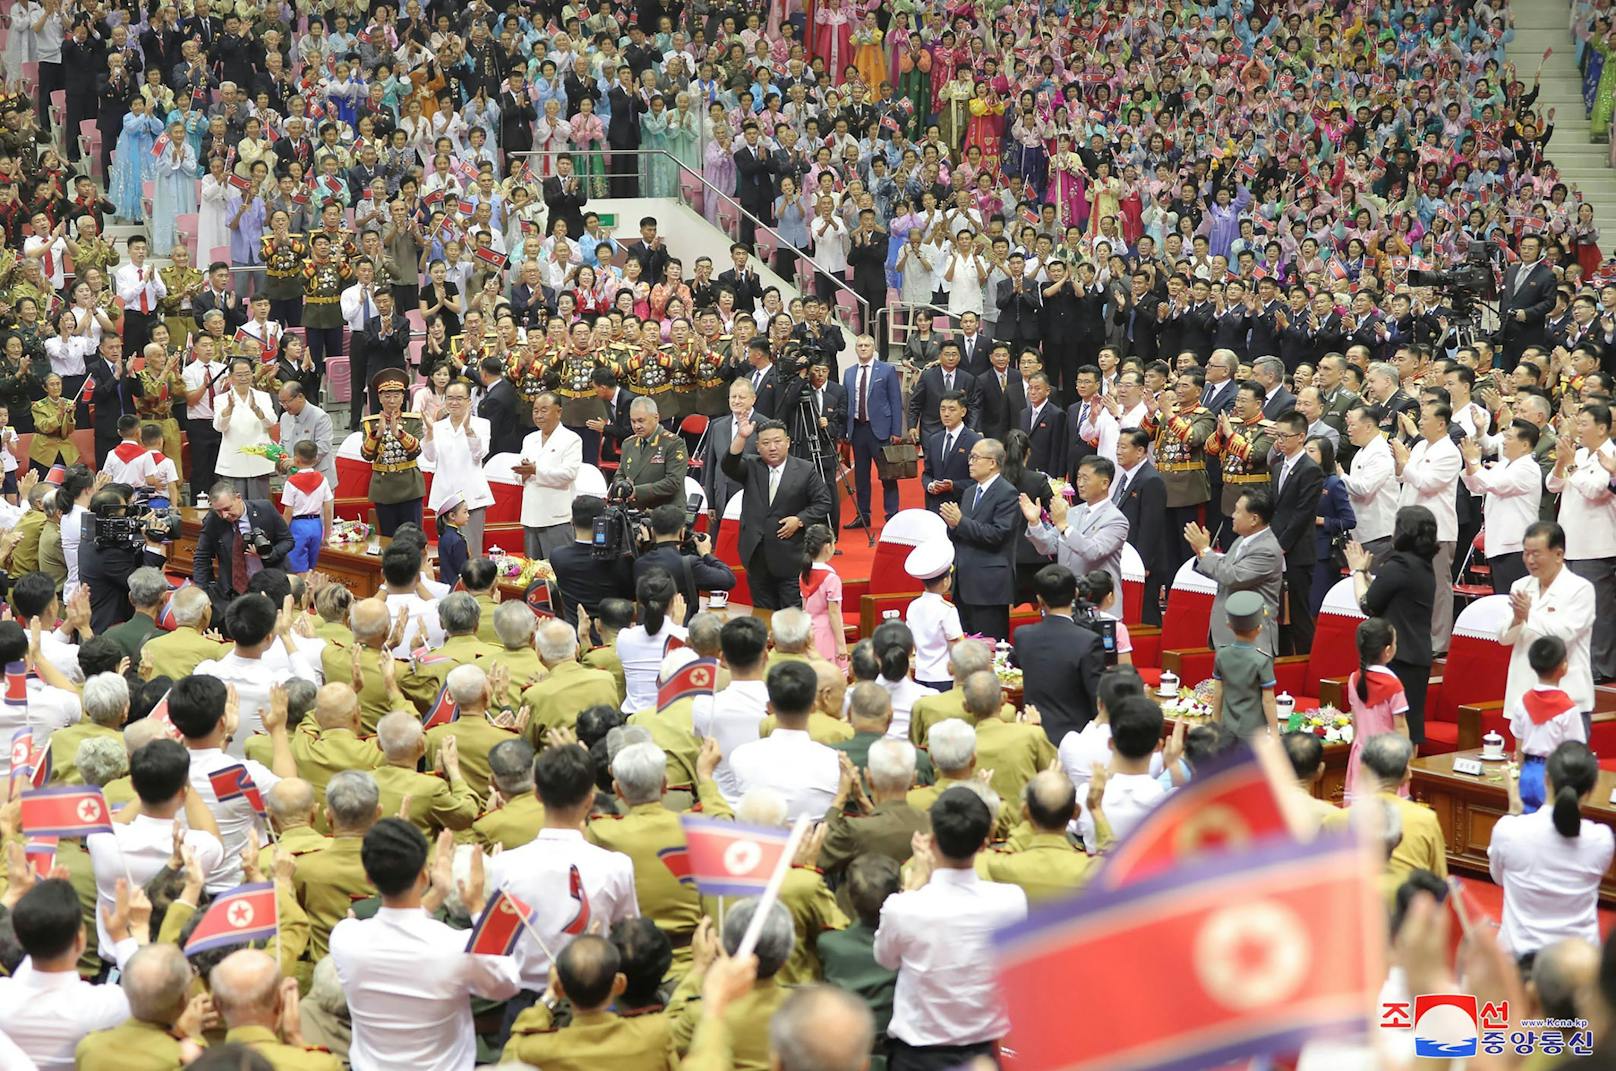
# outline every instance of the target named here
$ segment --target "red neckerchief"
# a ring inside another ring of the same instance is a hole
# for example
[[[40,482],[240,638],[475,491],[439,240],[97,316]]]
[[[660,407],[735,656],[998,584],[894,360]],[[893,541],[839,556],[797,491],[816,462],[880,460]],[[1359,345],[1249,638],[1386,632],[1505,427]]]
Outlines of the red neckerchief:
[[[1368,698],[1364,702],[1369,706],[1378,706],[1390,700],[1403,690],[1400,680],[1390,673],[1371,668],[1368,672],[1367,682]],[[1353,697],[1357,695],[1357,679],[1364,674],[1360,672],[1352,675],[1347,688]]]
[[[1560,715],[1576,709],[1575,704],[1563,690],[1534,688],[1527,691],[1522,698],[1522,705],[1534,725],[1542,725]]]
[[[801,581],[802,593],[806,596],[813,595],[832,573],[829,568],[811,568],[808,578]]]

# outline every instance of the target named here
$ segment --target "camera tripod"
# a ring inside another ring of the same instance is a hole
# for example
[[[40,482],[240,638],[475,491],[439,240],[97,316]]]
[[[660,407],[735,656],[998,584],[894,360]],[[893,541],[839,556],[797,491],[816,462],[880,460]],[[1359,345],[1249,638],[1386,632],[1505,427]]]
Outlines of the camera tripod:
[[[805,389],[798,394],[796,418],[801,435],[792,441],[805,444],[806,459],[812,462],[820,473],[830,494],[836,497],[844,486],[856,516],[861,522],[869,546],[875,546],[875,537],[868,517],[859,505],[851,470],[843,470],[833,442],[820,426],[812,395]],[[838,531],[834,536],[841,537]]]

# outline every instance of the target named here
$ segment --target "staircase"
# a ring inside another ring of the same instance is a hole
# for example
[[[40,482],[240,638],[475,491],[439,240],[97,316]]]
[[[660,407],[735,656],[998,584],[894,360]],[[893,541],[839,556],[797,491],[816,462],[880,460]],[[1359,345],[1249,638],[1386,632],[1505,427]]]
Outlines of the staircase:
[[[1616,249],[1616,171],[1609,166],[1609,145],[1592,143],[1582,100],[1581,75],[1575,60],[1575,41],[1569,29],[1569,8],[1565,0],[1515,0],[1510,5],[1516,34],[1508,47],[1508,59],[1515,67],[1518,78],[1529,83],[1547,47],[1555,50],[1543,67],[1536,112],[1542,117],[1555,108],[1555,132],[1546,151],[1566,185],[1578,187],[1584,199],[1593,204],[1602,253],[1608,256]]]

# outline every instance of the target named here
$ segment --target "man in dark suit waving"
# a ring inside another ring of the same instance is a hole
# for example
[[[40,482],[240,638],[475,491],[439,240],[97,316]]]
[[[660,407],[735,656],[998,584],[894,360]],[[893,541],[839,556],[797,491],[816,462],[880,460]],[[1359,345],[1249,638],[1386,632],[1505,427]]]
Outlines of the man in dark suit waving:
[[[271,502],[245,499],[227,484],[220,483],[211,490],[209,511],[203,521],[193,559],[192,581],[208,593],[215,604],[217,618],[222,619],[223,604],[247,591],[250,576],[265,568],[280,568],[294,545],[286,520]]]
[[[828,524],[831,496],[813,462],[790,456],[790,439],[784,425],[777,421],[736,420],[732,442],[721,463],[724,474],[741,485],[745,494],[738,548],[755,606],[771,610],[799,606],[804,530],[810,523]],[[745,454],[746,443],[755,434],[757,455]]]
[[[1126,428],[1120,433],[1117,448],[1117,473],[1112,490],[1113,499],[1129,523],[1128,541],[1138,553],[1145,571],[1144,593],[1141,621],[1146,624],[1161,624],[1159,595],[1169,569],[1166,515],[1166,493],[1165,482],[1150,459],[1151,435],[1141,428]]]
[[[1500,294],[1499,313],[1503,331],[1503,351],[1507,368],[1513,370],[1526,346],[1546,346],[1545,321],[1555,302],[1556,286],[1553,271],[1541,257],[1541,241],[1536,235],[1526,235],[1519,242],[1520,263],[1506,269]]]
[[[1294,410],[1282,414],[1275,423],[1275,456],[1268,466],[1275,494],[1274,515],[1271,528],[1283,551],[1285,567],[1285,597],[1289,606],[1288,623],[1281,625],[1281,654],[1309,654],[1313,642],[1314,622],[1310,612],[1312,575],[1316,563],[1315,518],[1324,480],[1323,472],[1304,449],[1308,427],[1307,417]]]
[[[1009,639],[1009,605],[1014,598],[1016,546],[1024,530],[1017,489],[999,475],[1006,457],[1003,445],[995,440],[981,440],[971,448],[969,455],[969,481],[963,488],[961,503],[943,502],[938,509],[956,549],[954,590],[963,628],[968,632]]]
[[[1058,744],[1068,732],[1081,731],[1094,717],[1099,680],[1105,668],[1100,635],[1073,620],[1073,608],[1076,597],[1076,577],[1068,567],[1054,563],[1039,570],[1034,579],[1034,590],[1044,618],[1040,622],[1023,626],[1017,630],[1011,659],[1024,670],[1025,702],[1038,708],[1043,729],[1052,743]]]

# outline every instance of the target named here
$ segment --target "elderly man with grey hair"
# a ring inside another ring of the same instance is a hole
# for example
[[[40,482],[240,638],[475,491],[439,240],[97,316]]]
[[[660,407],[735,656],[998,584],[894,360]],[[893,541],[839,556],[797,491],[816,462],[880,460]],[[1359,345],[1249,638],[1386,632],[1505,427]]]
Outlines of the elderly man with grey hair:
[[[170,595],[167,607],[174,620],[175,627],[170,631],[157,633],[146,640],[137,657],[143,666],[149,662],[154,676],[166,676],[176,680],[188,675],[202,662],[222,657],[231,647],[215,636],[207,635],[211,623],[212,605],[209,595],[202,587],[192,585],[183,588]]]
[[[103,788],[117,779],[125,777],[128,772],[128,757],[121,736],[115,734],[111,736],[94,736],[80,743],[73,761],[75,771],[82,784]],[[119,806],[109,798],[109,804]]]
[[[226,1044],[239,1044],[258,1053],[276,1067],[294,1067],[301,1071],[341,1071],[342,1062],[332,1054],[309,1049],[304,1043],[294,981],[283,979],[278,961],[259,949],[239,949],[218,963],[208,975],[209,990],[214,1006],[227,1027]]]
[[[933,725],[927,735],[927,751],[937,773],[937,781],[933,785],[911,789],[906,798],[918,811],[927,811],[940,795],[949,788],[972,781],[976,771],[976,731],[968,721],[952,718]]]
[[[406,818],[430,839],[445,829],[457,831],[468,829],[481,811],[480,801],[470,790],[460,769],[457,738],[449,736],[438,750],[436,770],[443,775],[418,772],[419,761],[425,753],[425,734],[419,718],[412,712],[397,711],[382,718],[377,728],[377,740],[385,761],[370,773],[379,787],[383,813]]]
[[[131,659],[138,659],[142,645],[159,631],[157,619],[170,592],[170,585],[160,570],[146,565],[129,574],[127,583],[129,599],[134,611],[129,619],[106,630],[103,634],[117,643]]]
[[[93,675],[85,681],[81,697],[84,718],[77,723],[55,730],[50,736],[52,780],[62,784],[84,784],[76,765],[80,745],[91,739],[104,738],[117,742],[129,711],[130,699],[127,680],[117,673],[105,672]]]
[[[574,727],[579,711],[598,704],[616,706],[620,703],[615,681],[609,671],[587,667],[578,661],[578,638],[573,626],[558,617],[543,622],[537,629],[536,644],[539,659],[545,668],[545,676],[522,691],[521,703],[532,715],[527,730],[529,740],[539,747],[545,730]]]
[[[951,645],[948,655],[949,677],[954,682],[952,688],[945,692],[925,695],[915,701],[911,711],[908,733],[910,741],[920,748],[924,745],[931,727],[945,720],[964,716],[964,695],[960,684],[971,675],[992,668],[993,651],[985,642],[965,639]]]
[[[495,707],[489,676],[478,665],[461,665],[450,670],[445,680],[448,697],[459,709],[459,717],[453,722],[436,726],[426,732],[426,758],[429,765],[435,767],[448,740],[453,739],[457,759],[468,786],[479,799],[486,799],[489,794],[491,774],[489,755],[494,746],[526,731],[528,714],[525,710],[512,713]]]
[[[365,835],[382,816],[378,784],[369,772],[348,769],[333,776],[325,788],[325,810],[332,842],[325,848],[300,857],[293,879],[299,902],[304,906],[310,921],[310,959],[317,961],[327,953],[331,929],[348,915],[352,901],[376,895],[360,856]]]
[[[1258,356],[1252,366],[1252,378],[1262,388],[1264,399],[1262,406],[1262,418],[1270,420],[1295,407],[1296,397],[1284,386],[1285,368],[1283,361],[1272,355]]]
[[[629,420],[633,435],[622,442],[620,463],[613,486],[626,484],[629,492],[628,502],[636,509],[647,510],[670,503],[683,509],[686,505],[685,479],[690,471],[686,445],[680,437],[660,426],[658,407],[653,399],[644,396],[634,398],[629,408]]]
[[[206,996],[190,997],[190,984],[193,977],[188,959],[176,944],[152,942],[137,950],[125,964],[120,985],[129,1005],[130,1019],[122,1025],[88,1034],[77,1045],[71,1065],[83,1068],[119,1067],[133,1066],[132,1055],[155,1066],[179,1066],[196,1058],[202,1051],[200,1039]]]
[[[798,938],[790,912],[778,900],[768,908],[753,953],[756,959],[755,982],[748,985],[743,974],[738,975],[730,959],[719,960],[703,974],[692,973],[685,985],[695,984],[703,993],[703,1000],[673,1000],[667,1012],[676,1051],[682,1056],[704,1053],[727,1053],[734,1066],[771,1067],[770,1044],[761,1027],[772,1019],[792,991],[781,984],[777,976],[791,957]],[[716,944],[733,958],[760,904],[757,898],[745,898],[728,907]],[[701,985],[706,979],[731,983],[723,987]],[[709,991],[715,999],[711,1005],[706,1001]],[[868,1057],[867,1044],[861,1055]]]
[[[841,762],[841,778],[837,796],[826,813],[827,832],[817,865],[827,873],[840,873],[856,856],[868,852],[887,856],[902,864],[911,855],[913,835],[929,831],[929,817],[908,802],[907,796],[915,778],[915,747],[907,741],[888,738],[871,743],[867,755],[868,796],[863,790],[853,763],[844,755]],[[850,802],[856,811],[851,817],[847,812]]]
[[[769,626],[773,649],[769,657],[768,664],[770,668],[784,661],[804,661],[812,659],[812,619],[809,614],[796,606],[775,611],[770,618]]]
[[[524,739],[510,738],[496,744],[489,752],[491,788],[487,812],[473,823],[472,828],[479,844],[491,851],[497,846],[506,849],[517,847],[532,840],[543,821],[544,810],[536,795],[533,764],[535,756],[534,748]]]
[[[1360,772],[1369,775],[1363,789],[1347,802],[1354,804],[1371,799],[1385,800],[1401,817],[1403,834],[1387,865],[1387,880],[1395,887],[1415,869],[1429,870],[1441,877],[1447,876],[1446,841],[1435,813],[1427,806],[1401,796],[1411,778],[1410,763],[1414,755],[1414,749],[1407,736],[1397,733],[1382,733],[1365,739],[1360,754]],[[1351,818],[1349,809],[1326,817],[1322,829],[1343,829]]]
[[[519,708],[521,692],[530,684],[542,678],[547,672],[534,643],[534,634],[540,620],[523,600],[512,600],[499,603],[493,613],[493,626],[499,645],[498,663],[508,671],[509,682],[503,694],[496,698],[496,707],[514,709]]]

